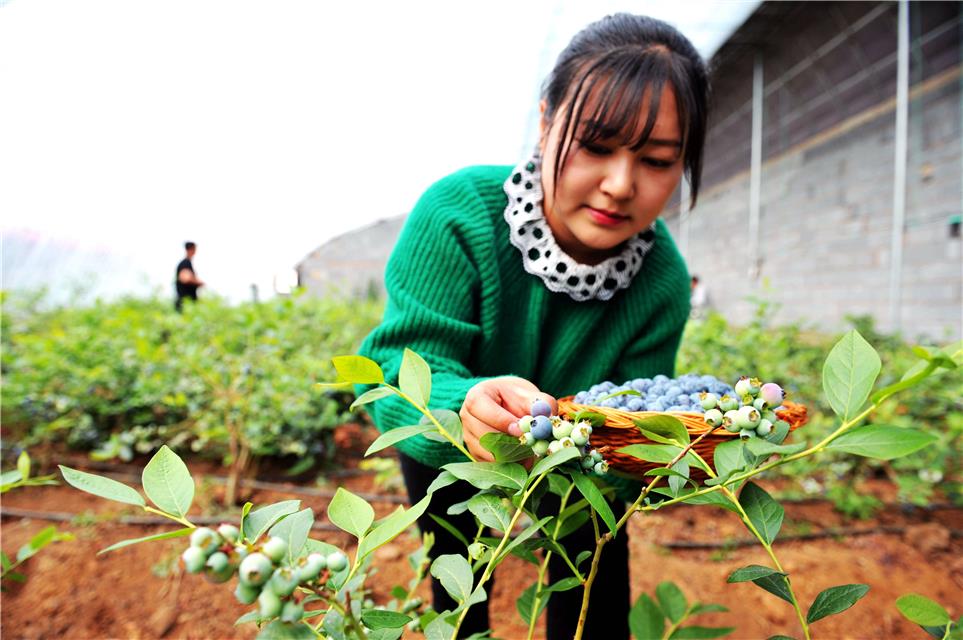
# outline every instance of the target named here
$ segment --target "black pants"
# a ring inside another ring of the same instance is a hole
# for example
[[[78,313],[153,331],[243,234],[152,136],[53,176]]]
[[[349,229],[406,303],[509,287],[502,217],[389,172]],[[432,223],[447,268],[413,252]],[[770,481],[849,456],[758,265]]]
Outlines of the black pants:
[[[583,638],[587,640],[620,640],[629,638],[628,619],[630,604],[627,533],[624,529],[604,547],[593,586]],[[421,531],[434,533],[435,543],[429,555],[432,559],[445,554],[467,555],[465,546],[444,528],[436,523],[427,513],[433,513],[446,520],[471,540],[478,530],[474,517],[469,511],[459,515],[447,515],[448,506],[471,498],[478,490],[467,483],[459,481],[434,493],[428,511],[417,521]],[[575,633],[584,589],[579,587],[568,591],[552,593],[546,609],[546,640],[571,640]],[[402,471],[412,505],[424,497],[430,484],[440,472],[399,453]],[[583,527],[561,540],[572,562],[582,550],[595,550],[594,530],[590,521]],[[471,607],[459,632],[459,638],[490,629],[487,601]],[[436,611],[453,610],[457,605],[437,580],[432,578],[433,605]],[[549,561],[548,572],[551,584],[573,575],[570,568],[556,553]],[[538,515],[557,515],[560,499],[555,494],[547,493],[539,504]],[[625,513],[625,504],[618,502],[611,505],[618,519]],[[511,587],[514,598],[520,596],[528,584],[518,584]],[[590,561],[586,560],[580,567],[582,574],[587,577]],[[485,586],[490,597],[493,592],[494,577]]]

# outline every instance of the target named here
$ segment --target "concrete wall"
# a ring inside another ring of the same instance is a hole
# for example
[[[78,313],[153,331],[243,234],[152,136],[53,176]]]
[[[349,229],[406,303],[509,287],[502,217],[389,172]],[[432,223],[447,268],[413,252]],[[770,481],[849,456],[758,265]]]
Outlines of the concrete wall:
[[[891,93],[878,90],[885,77],[864,76],[879,98],[855,113],[848,104],[837,119],[824,119],[799,142],[774,153],[764,148],[761,178],[760,258],[758,278],[751,275],[748,237],[750,172],[746,152],[720,154],[727,166],[720,166],[709,148],[706,175],[724,178],[706,185],[698,203],[684,224],[676,211],[666,215],[669,226],[684,247],[691,272],[699,275],[708,288],[715,307],[736,323],[748,321],[754,307],[746,296],[762,295],[781,304],[772,319],[777,322],[799,321],[834,330],[844,328],[846,315],[872,315],[882,330],[899,329],[907,338],[960,339],[963,327],[963,261],[960,235],[953,236],[952,220],[960,215],[963,192],[961,88],[959,8],[936,35],[944,40],[933,56],[939,55],[939,67],[919,59],[937,39],[933,37],[914,49],[917,82],[911,86],[908,165],[899,321],[898,326],[890,321],[890,270],[893,201],[895,102]],[[729,123],[728,140],[747,128],[752,114],[742,99],[722,101],[723,111],[714,114],[714,120]],[[786,44],[789,50],[776,49],[780,42],[776,28],[762,56],[782,59],[782,68],[792,68],[813,51]],[[744,57],[718,69],[718,86],[752,85]],[[880,39],[892,24],[881,16],[875,39]],[[764,126],[772,127],[771,104],[766,103]],[[809,20],[829,20],[822,12],[805,12]],[[838,55],[852,59],[852,48],[843,43]],[[922,35],[941,26],[930,19]],[[770,129],[763,134],[764,141],[778,138]],[[827,38],[839,30],[832,25],[825,27]],[[818,62],[825,67],[832,66],[831,56]],[[946,60],[955,47],[955,60]],[[808,27],[794,24],[801,33]]]

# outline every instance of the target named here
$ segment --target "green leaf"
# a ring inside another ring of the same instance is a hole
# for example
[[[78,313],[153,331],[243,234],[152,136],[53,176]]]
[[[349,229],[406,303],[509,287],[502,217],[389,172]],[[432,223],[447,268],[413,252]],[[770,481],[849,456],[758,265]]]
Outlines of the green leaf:
[[[727,582],[732,583],[752,581],[768,576],[774,575],[784,576],[785,574],[771,568],[760,565],[749,565],[736,570],[728,577]]]
[[[193,500],[195,488],[193,479],[183,460],[166,445],[163,445],[143,469],[142,480],[144,490],[150,500],[162,510],[167,513],[185,518]]]
[[[573,576],[569,576],[543,588],[543,592],[550,593],[567,591],[573,589],[582,585],[582,582],[577,578]]]
[[[639,391],[632,389],[627,389],[607,394],[603,396],[596,399],[594,403],[597,405],[606,400],[616,397],[627,395],[638,396],[642,395]]]
[[[896,600],[896,606],[903,616],[916,624],[924,626],[939,626],[943,627],[951,621],[949,614],[940,604],[922,595],[911,593],[902,596]]]
[[[772,544],[781,527],[784,516],[784,508],[769,496],[770,495],[754,483],[748,482],[739,495],[739,502],[747,514],[751,522],[767,544]]]
[[[736,438],[723,443],[717,446],[714,451],[713,458],[713,465],[719,478],[728,478],[733,474],[745,468],[746,464],[745,458],[743,453],[744,443],[740,438]]]
[[[501,558],[507,557],[511,553],[517,548],[539,531],[542,526],[552,518],[548,516],[531,524],[518,535],[503,549]]]
[[[577,447],[565,447],[556,452],[541,458],[534,464],[529,475],[530,479],[536,478],[547,471],[569,461],[580,457],[581,455]]]
[[[523,591],[521,596],[516,601],[516,608],[519,614],[526,625],[530,625],[532,619],[535,595],[538,585],[537,581]],[[543,592],[540,597],[538,609],[534,613],[536,620],[545,609],[551,594]]]
[[[431,575],[438,579],[443,587],[454,600],[459,603],[465,603],[472,594],[473,576],[469,562],[464,557],[454,554],[445,554],[437,557],[430,567]]]
[[[368,640],[398,640],[402,637],[404,630],[403,626],[402,628],[387,629],[387,628],[371,630],[368,634]]]
[[[643,476],[663,476],[678,477],[688,481],[689,477],[671,468],[660,467],[658,468],[652,469],[644,473]],[[670,492],[666,495],[672,495]]]
[[[728,612],[729,610],[724,606],[717,604],[707,604],[695,603],[690,614],[693,616],[703,613],[720,612]]]
[[[807,622],[812,623],[825,617],[839,613],[851,607],[869,591],[869,586],[865,584],[847,584],[826,589],[817,595],[807,614]]]
[[[429,412],[442,426],[454,440],[460,443],[464,443],[463,432],[463,428],[458,414],[453,411],[445,409],[434,409]],[[430,431],[423,434],[427,439],[438,442],[449,442],[440,432]],[[423,416],[418,424],[425,425],[433,424],[427,416]]]
[[[308,625],[303,622],[291,623],[286,623],[279,620],[274,620],[260,630],[255,640],[316,640],[316,635]]]
[[[374,510],[366,501],[340,486],[328,506],[327,513],[329,520],[338,527],[360,539],[364,536],[374,520]]]
[[[315,521],[314,513],[309,507],[283,518],[270,529],[269,535],[279,537],[287,541],[287,550],[286,557],[289,564],[293,564],[300,556]]]
[[[549,485],[549,489],[552,493],[561,497],[566,493],[571,483],[566,477],[560,474],[550,474],[547,478]]]
[[[246,538],[245,533],[245,522],[254,504],[250,502],[245,502],[242,508],[241,512],[239,528],[241,532],[241,536],[242,540]]]
[[[116,543],[98,551],[98,555],[102,554],[135,544],[146,542],[189,536],[195,529],[188,527],[172,531],[139,538],[126,540]]]
[[[689,476],[689,467],[684,458],[672,466],[671,470],[676,471],[675,475],[669,476],[668,480],[669,488],[673,493],[673,497],[677,497],[688,482]]]
[[[661,464],[667,464],[673,460],[679,449],[673,445],[661,445],[633,444],[618,449],[617,452],[631,456],[641,460]]]
[[[426,408],[430,399],[431,389],[431,374],[430,367],[424,359],[412,350],[405,348],[399,374],[399,386],[402,392],[410,398],[419,407]]]
[[[421,500],[407,510],[400,508],[390,515],[380,521],[361,541],[358,548],[358,558],[362,560],[370,553],[392,540],[415,523],[417,519],[423,515],[431,500],[430,493]]]
[[[458,478],[446,470],[441,470],[439,473],[429,486],[426,493],[430,495],[436,491],[446,487],[457,482]]]
[[[431,423],[427,425],[422,425],[404,426],[391,429],[382,434],[369,446],[364,455],[366,457],[406,439],[412,437],[429,432],[437,432],[437,427]]]
[[[855,416],[866,401],[881,368],[881,362],[879,356],[873,348],[857,331],[853,330],[843,336],[831,351],[823,367],[823,390],[834,412],[845,421]]]
[[[677,585],[669,581],[664,581],[659,584],[656,589],[656,595],[661,609],[670,620],[671,622],[676,623],[680,622],[684,616],[688,607],[687,601],[684,595]]]
[[[629,616],[629,628],[635,640],[658,640],[662,638],[665,631],[665,616],[659,607],[648,595],[642,593],[630,611]]]
[[[788,587],[787,577],[783,574],[777,573],[753,580],[751,581],[761,588],[792,604],[792,596]]]
[[[580,566],[582,562],[589,558],[593,555],[593,552],[589,550],[584,550],[578,554],[575,561],[575,565],[576,567]]]
[[[145,500],[137,491],[126,485],[111,479],[66,467],[62,465],[58,465],[66,482],[75,488],[94,495],[111,500],[142,507],[146,505]]]
[[[806,443],[796,443],[788,445],[778,445],[761,438],[751,438],[745,441],[745,446],[749,452],[757,456],[766,456],[774,454],[787,455],[791,455],[805,449]]]
[[[595,412],[587,410],[577,412],[571,421],[576,423],[582,421],[588,422],[593,428],[601,427],[605,425],[607,419],[605,415]]]
[[[424,629],[424,633],[426,640],[451,640],[455,632],[454,626],[447,621],[443,613],[431,621]]]
[[[732,633],[736,627],[708,627],[693,625],[692,626],[682,627],[678,628],[669,636],[670,640],[703,640],[721,637]]]
[[[5,552],[0,551],[0,567],[2,567],[2,571],[4,572],[12,567],[12,562]]]
[[[363,624],[372,630],[402,628],[413,619],[409,616],[398,612],[383,610],[372,610],[362,613],[361,617]]]
[[[645,432],[656,435],[674,442],[662,442],[666,444],[677,444],[683,447],[689,444],[690,440],[690,436],[684,424],[676,418],[666,415],[657,415],[633,421],[646,436]],[[657,439],[647,435],[651,440],[660,441]]]
[[[22,480],[26,480],[30,477],[31,467],[31,460],[26,451],[22,451],[18,457],[17,462],[17,469],[19,472]]]
[[[517,462],[532,457],[533,453],[531,448],[521,443],[518,438],[513,437],[503,433],[490,432],[483,435],[480,440],[480,444],[494,456],[496,462]]]
[[[74,540],[74,535],[67,533],[62,533],[57,530],[55,526],[51,525],[46,527],[32,537],[28,543],[24,545],[18,550],[17,557],[19,563],[31,557],[49,544],[55,542],[65,540]]]
[[[281,518],[295,512],[300,509],[300,500],[286,500],[257,509],[249,512],[242,522],[244,538],[252,543],[257,540]]]
[[[384,375],[379,365],[366,357],[354,355],[338,356],[331,359],[338,375],[338,381],[342,383],[363,384],[384,384]]]
[[[375,401],[396,394],[395,390],[385,386],[381,386],[370,389],[359,396],[352,403],[348,409],[352,411],[358,407],[368,404]]]
[[[717,491],[683,499],[683,503],[695,505],[711,505],[720,507],[726,509],[735,513],[739,513],[739,509],[727,498],[719,492]],[[672,492],[668,488],[660,487],[655,487],[652,492],[672,497]],[[692,493],[696,490],[690,487],[685,489],[679,494],[684,496],[688,494]]]
[[[610,506],[598,488],[590,477],[577,471],[571,474],[577,489],[602,519],[608,527],[613,536],[617,536],[616,525],[617,523],[613,512]]]
[[[827,450],[837,450],[861,456],[885,460],[892,459],[910,454],[932,443],[938,439],[936,435],[912,429],[891,426],[875,425],[865,425],[846,432],[825,446]]]
[[[781,635],[775,635],[770,637],[766,639],[769,640],[797,640],[794,638],[789,636]]]
[[[451,463],[441,467],[458,478],[467,482],[480,489],[489,489],[495,486],[518,490],[522,489],[525,485],[527,477],[524,467],[516,463],[501,463],[465,462],[463,463]]]
[[[476,517],[480,523],[503,532],[507,532],[511,520],[511,516],[503,503],[501,498],[497,496],[480,492],[468,500],[468,508]]]

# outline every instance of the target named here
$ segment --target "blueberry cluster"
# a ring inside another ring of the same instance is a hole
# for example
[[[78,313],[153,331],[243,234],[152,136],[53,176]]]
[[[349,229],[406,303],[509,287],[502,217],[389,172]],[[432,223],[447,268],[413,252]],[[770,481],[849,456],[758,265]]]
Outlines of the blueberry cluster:
[[[280,618],[285,622],[301,621],[304,606],[295,599],[294,594],[298,585],[323,584],[332,572],[342,571],[348,567],[348,557],[338,550],[329,554],[311,553],[291,566],[282,562],[288,550],[286,540],[272,536],[259,545],[238,544],[239,530],[234,525],[222,524],[216,531],[206,527],[197,528],[190,536],[190,546],[180,555],[189,573],[204,572],[208,579],[217,583],[227,582],[237,571],[239,579],[235,594],[238,601],[247,606],[257,601],[261,618]]]
[[[627,381],[620,386],[608,381],[594,385],[588,390],[577,393],[574,397],[575,403],[618,409],[628,411],[650,411],[655,412],[678,411],[703,411],[700,402],[702,393],[713,393],[719,396],[735,395],[734,388],[709,375],[686,374],[674,379],[661,374],[651,378],[640,378]]]
[[[593,430],[589,423],[582,421],[574,423],[557,416],[551,415],[551,406],[543,400],[537,399],[531,405],[531,415],[523,416],[518,423],[522,433],[520,442],[532,448],[534,454],[539,457],[554,453],[565,447],[577,447],[581,455],[579,462],[582,469],[602,475],[608,472],[608,464],[597,450],[591,448],[589,441]]]
[[[741,377],[734,387],[734,396],[724,395],[720,397],[714,393],[702,393],[700,404],[705,411],[704,416],[705,422],[713,427],[723,426],[728,432],[739,433],[741,438],[764,437],[770,434],[774,428],[788,430],[789,424],[779,419],[774,411],[784,402],[785,394],[779,385],[772,383],[762,384],[760,380],[753,378]]]

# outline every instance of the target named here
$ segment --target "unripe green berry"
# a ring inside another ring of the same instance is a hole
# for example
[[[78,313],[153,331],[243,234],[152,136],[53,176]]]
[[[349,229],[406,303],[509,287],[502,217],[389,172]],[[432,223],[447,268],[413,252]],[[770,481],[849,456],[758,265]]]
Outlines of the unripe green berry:
[[[710,427],[717,427],[723,424],[724,417],[722,412],[718,409],[712,408],[705,412],[704,416],[704,420]]]
[[[520,442],[526,446],[531,447],[535,444],[536,440],[530,431],[522,434],[520,438]]]
[[[208,558],[206,563],[206,567],[216,572],[218,572],[229,566],[229,558],[224,552],[217,551]]]
[[[574,440],[570,437],[567,436],[562,438],[558,441],[562,448],[571,447],[575,446]]]
[[[239,576],[241,581],[253,586],[261,586],[269,579],[274,570],[273,562],[267,556],[259,552],[255,552],[244,558],[240,564],[239,569]]]
[[[592,457],[595,462],[599,462],[603,460],[602,454],[595,449],[592,449],[589,455]]]
[[[558,440],[570,436],[573,430],[574,426],[570,421],[562,420],[553,426],[552,431],[554,437]]]
[[[525,415],[518,422],[519,428],[523,434],[530,433],[533,422],[532,416]]]
[[[738,397],[742,397],[750,393],[751,384],[749,378],[743,375],[734,385],[734,390]]]
[[[768,404],[764,398],[757,398],[752,402],[752,406],[760,412],[764,411],[767,408]]]
[[[751,438],[756,436],[756,432],[754,428],[749,428],[745,429],[741,429],[739,432],[739,437],[742,439],[746,439]]]
[[[288,601],[284,603],[281,614],[281,621],[291,623],[300,621],[304,612],[303,606],[293,601]]]
[[[270,558],[274,562],[280,562],[284,557],[287,552],[288,545],[284,539],[279,537],[271,537],[262,545],[261,552]]]
[[[274,593],[280,597],[285,597],[291,595],[299,583],[298,576],[290,567],[282,567],[275,570],[270,579],[268,586]]]
[[[548,452],[549,446],[549,442],[545,440],[537,440],[532,446],[533,453],[538,456],[545,456]]]
[[[742,428],[737,424],[738,410],[729,410],[724,413],[722,425],[727,431],[734,433],[738,432]]]
[[[236,526],[229,524],[223,524],[218,527],[217,532],[223,539],[232,544],[233,544],[238,540],[239,534],[239,530]]]
[[[348,564],[348,559],[346,555],[338,550],[329,554],[326,559],[326,564],[328,569],[334,572],[340,572],[347,568]]]
[[[182,553],[181,557],[184,562],[185,568],[188,573],[199,573],[204,567],[207,559],[204,550],[199,547],[191,546]]]
[[[767,409],[761,412],[761,417],[768,420],[774,424],[779,419],[775,412],[771,409]]]
[[[576,427],[585,431],[590,436],[593,432],[593,428],[590,422],[585,421],[581,421],[576,424]]]
[[[748,394],[755,397],[760,393],[762,383],[760,379],[756,378],[750,378],[749,385]]]
[[[209,567],[205,571],[205,577],[209,582],[216,583],[222,583],[226,582],[232,578],[235,571],[235,567],[228,565],[218,570],[215,570]]]
[[[734,421],[741,429],[755,429],[758,425],[761,418],[759,412],[753,407],[748,405],[740,408]]]
[[[739,403],[737,399],[732,397],[728,395],[723,395],[720,399],[718,408],[724,413],[734,410],[738,409]]]
[[[259,613],[262,618],[272,618],[276,617],[281,613],[282,607],[282,600],[270,589],[263,589],[257,598],[259,606]]]
[[[700,395],[700,403],[703,409],[707,411],[718,408],[719,398],[715,393],[705,392]]]
[[[553,454],[561,450],[562,446],[561,442],[557,440],[549,442],[548,451],[549,454]]]
[[[590,455],[586,455],[581,459],[581,467],[587,470],[592,470],[596,462]]]
[[[193,531],[190,537],[190,542],[191,546],[203,549],[206,554],[212,553],[219,545],[219,538],[215,532],[209,528],[205,527],[199,527]]]
[[[609,467],[608,463],[604,461],[599,462],[594,466],[594,470],[596,474],[603,475],[607,473]]]
[[[235,590],[234,594],[236,598],[241,604],[248,605],[252,604],[257,600],[260,590],[258,587],[246,584],[241,581],[239,581]]]
[[[581,425],[574,428],[570,437],[572,439],[576,446],[582,447],[586,446],[589,441],[590,432]]]
[[[772,424],[769,420],[761,419],[759,424],[756,428],[757,435],[764,437],[770,434],[772,430]]]
[[[317,578],[321,572],[326,568],[326,557],[319,553],[311,553],[307,557],[299,559],[298,568],[298,577],[301,582],[309,582]]]

